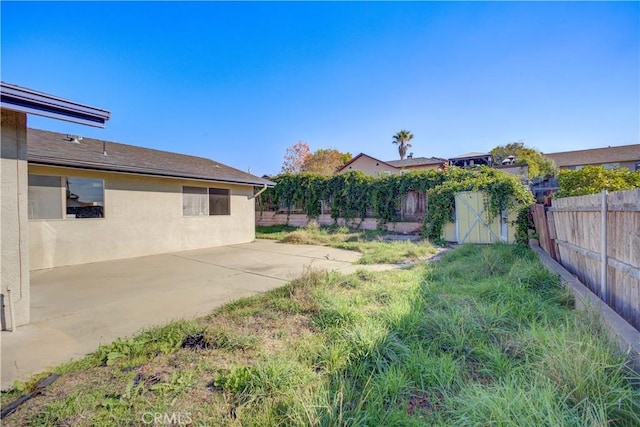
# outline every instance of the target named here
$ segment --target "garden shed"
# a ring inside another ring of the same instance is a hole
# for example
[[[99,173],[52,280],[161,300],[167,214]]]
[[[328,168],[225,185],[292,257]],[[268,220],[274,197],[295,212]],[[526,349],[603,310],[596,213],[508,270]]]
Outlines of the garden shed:
[[[486,207],[483,193],[476,191],[466,191],[455,193],[455,222],[446,224],[443,230],[443,240],[461,244],[468,243],[481,244],[501,242],[510,243],[515,243],[516,228],[514,223],[518,214],[505,210],[498,216],[491,218]]]

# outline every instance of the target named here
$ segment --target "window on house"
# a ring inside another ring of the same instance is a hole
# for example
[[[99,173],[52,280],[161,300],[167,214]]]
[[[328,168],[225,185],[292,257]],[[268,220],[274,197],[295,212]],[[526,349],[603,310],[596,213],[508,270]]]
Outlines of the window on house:
[[[66,185],[66,218],[104,218],[104,181],[97,179],[65,177]]]
[[[230,192],[228,189],[197,187],[183,186],[183,216],[227,215],[230,215]]]
[[[62,219],[63,208],[62,205],[63,201],[62,194],[62,182],[60,176],[28,175],[28,215],[29,219]]]
[[[197,216],[208,215],[208,208],[207,189],[200,187],[189,187],[185,186],[183,189],[183,216]]]
[[[603,164],[604,169],[608,170],[618,168],[620,167],[620,164],[618,163],[606,163],[608,164]]]
[[[104,218],[104,180],[70,177],[35,175],[30,174],[28,178],[28,211],[29,219],[93,218]]]
[[[210,207],[209,215],[230,215],[230,191],[227,189],[213,188],[209,188],[209,209]]]

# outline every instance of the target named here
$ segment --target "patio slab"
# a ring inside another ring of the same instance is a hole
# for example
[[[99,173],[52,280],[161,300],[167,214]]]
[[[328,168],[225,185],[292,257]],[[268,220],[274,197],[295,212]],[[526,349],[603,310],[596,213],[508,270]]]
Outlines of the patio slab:
[[[4,391],[16,380],[25,380],[31,375],[68,360],[80,358],[96,349],[98,345],[111,342],[116,338],[132,336],[143,328],[167,323],[172,320],[197,317],[233,300],[265,292],[283,285],[301,273],[306,266],[350,273],[361,267],[378,271],[395,267],[386,265],[364,266],[354,264],[361,256],[355,252],[319,246],[281,244],[273,241],[258,240],[251,243],[136,258],[35,271],[31,271],[31,324],[20,327],[14,333],[2,331],[2,371],[1,386]]]

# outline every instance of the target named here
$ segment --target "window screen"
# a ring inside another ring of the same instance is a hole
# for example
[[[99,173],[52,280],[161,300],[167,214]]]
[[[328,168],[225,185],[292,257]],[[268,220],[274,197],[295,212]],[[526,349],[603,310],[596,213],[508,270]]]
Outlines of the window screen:
[[[62,178],[59,176],[28,175],[28,215],[29,219],[62,219],[63,210],[62,205],[63,200],[62,195]]]
[[[230,215],[230,198],[228,189],[209,188],[209,199],[210,215]]]
[[[200,216],[209,214],[207,192],[207,188],[197,187],[191,187],[185,186],[183,189],[183,216]]]

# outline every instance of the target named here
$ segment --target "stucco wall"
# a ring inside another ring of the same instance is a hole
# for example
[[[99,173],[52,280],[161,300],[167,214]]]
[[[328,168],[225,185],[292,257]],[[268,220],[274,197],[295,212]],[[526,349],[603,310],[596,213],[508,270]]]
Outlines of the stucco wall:
[[[29,174],[68,176],[104,179],[104,218],[88,219],[29,220],[29,245],[31,270],[180,251],[254,241],[255,235],[255,204],[252,198],[253,187],[247,186],[152,177],[30,165]],[[182,189],[184,185],[191,186],[214,187],[230,189],[231,198],[230,202],[231,216],[184,217],[182,210]]]
[[[342,172],[357,170],[362,170],[365,174],[373,176],[380,176],[389,170],[392,174],[399,174],[400,170],[384,163],[379,162],[369,157],[363,156],[357,159]]]
[[[11,329],[15,325],[11,325],[7,290],[11,289],[16,326],[29,323],[29,266],[27,235],[27,177],[26,114],[3,110],[1,114],[0,171],[0,240],[1,244],[0,271],[2,299],[2,309],[0,318],[2,325],[2,329]]]

